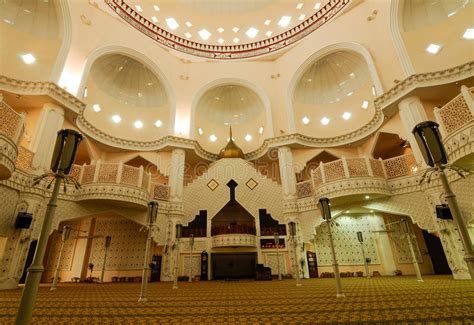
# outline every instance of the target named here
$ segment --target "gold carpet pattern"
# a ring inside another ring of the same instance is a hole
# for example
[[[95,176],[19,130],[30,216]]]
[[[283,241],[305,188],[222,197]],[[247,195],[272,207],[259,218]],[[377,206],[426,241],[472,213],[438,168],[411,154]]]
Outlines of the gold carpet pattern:
[[[198,282],[192,283],[180,282],[178,290],[172,290],[172,283],[149,283],[149,302],[138,303],[140,283],[80,284],[61,284],[55,292],[42,285],[40,289],[32,324],[242,324],[474,324],[474,281],[454,280],[449,276],[426,276],[424,283],[418,283],[414,277],[343,278],[342,283],[346,298],[336,298],[334,279],[304,279],[302,287],[296,287],[294,280],[259,282],[248,280],[227,282],[223,281]],[[19,303],[21,289],[0,292],[0,324],[13,324]]]

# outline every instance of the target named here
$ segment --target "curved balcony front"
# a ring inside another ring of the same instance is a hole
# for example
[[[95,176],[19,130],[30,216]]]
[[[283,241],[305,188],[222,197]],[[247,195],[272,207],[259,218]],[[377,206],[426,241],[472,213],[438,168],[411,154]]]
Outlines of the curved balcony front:
[[[11,177],[12,174],[15,170],[15,164],[18,154],[18,143],[24,129],[24,119],[23,115],[19,114],[4,102],[0,100],[0,180],[5,180]]]
[[[212,237],[212,248],[225,247],[257,247],[256,242],[256,236],[251,234],[221,234]]]

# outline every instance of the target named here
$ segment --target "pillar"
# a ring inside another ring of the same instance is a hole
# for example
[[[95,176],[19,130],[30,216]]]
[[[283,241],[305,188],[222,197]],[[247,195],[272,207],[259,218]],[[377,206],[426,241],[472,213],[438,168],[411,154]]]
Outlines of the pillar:
[[[407,138],[411,146],[412,151],[419,166],[424,166],[425,164],[424,160],[417,143],[412,133],[413,128],[419,123],[428,120],[427,116],[422,103],[419,97],[412,96],[402,100],[398,105],[400,114],[400,117],[407,134]]]
[[[57,105],[50,103],[46,103],[43,107],[40,117],[35,129],[33,138],[30,146],[30,150],[35,153],[32,163],[32,167],[41,170],[50,170],[51,160],[55,144],[55,140],[57,136],[57,132],[63,127],[64,119],[64,109]]]
[[[175,202],[181,202],[183,194],[183,189],[185,157],[185,151],[182,149],[173,149],[171,154],[170,171],[169,175],[170,197],[170,201]]]

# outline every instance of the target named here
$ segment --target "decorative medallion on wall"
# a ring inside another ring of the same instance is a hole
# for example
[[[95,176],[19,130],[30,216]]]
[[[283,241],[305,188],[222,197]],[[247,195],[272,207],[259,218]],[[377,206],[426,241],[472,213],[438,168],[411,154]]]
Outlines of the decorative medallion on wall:
[[[253,178],[251,178],[246,182],[246,186],[250,189],[253,190],[258,184]]]
[[[219,183],[215,180],[213,179],[207,183],[207,187],[213,191],[219,186]]]

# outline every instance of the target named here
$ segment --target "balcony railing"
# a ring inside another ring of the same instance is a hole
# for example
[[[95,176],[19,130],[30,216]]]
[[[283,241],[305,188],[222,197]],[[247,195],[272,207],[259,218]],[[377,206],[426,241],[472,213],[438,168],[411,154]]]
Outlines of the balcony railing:
[[[245,234],[256,235],[256,228],[254,225],[240,224],[232,225],[234,224],[230,224],[228,225],[216,225],[211,227],[211,236],[221,235],[226,234]]]
[[[18,113],[14,110],[8,105],[4,102],[0,100],[0,134],[6,137],[12,141],[16,144],[18,144],[24,130],[24,115]]]
[[[442,134],[445,137],[449,135],[471,122],[474,118],[474,87],[469,89],[465,86],[461,86],[461,93],[442,107],[434,109],[435,116],[437,121],[440,125]]]
[[[335,181],[345,179],[361,177],[367,177],[383,179],[389,179],[397,177],[413,175],[417,170],[416,165],[416,161],[413,154],[407,154],[384,160],[380,159],[365,158],[344,158],[327,163],[322,163],[315,169],[311,173],[312,180],[307,180],[296,184],[297,197],[301,198],[313,196],[316,189],[324,184]]]

